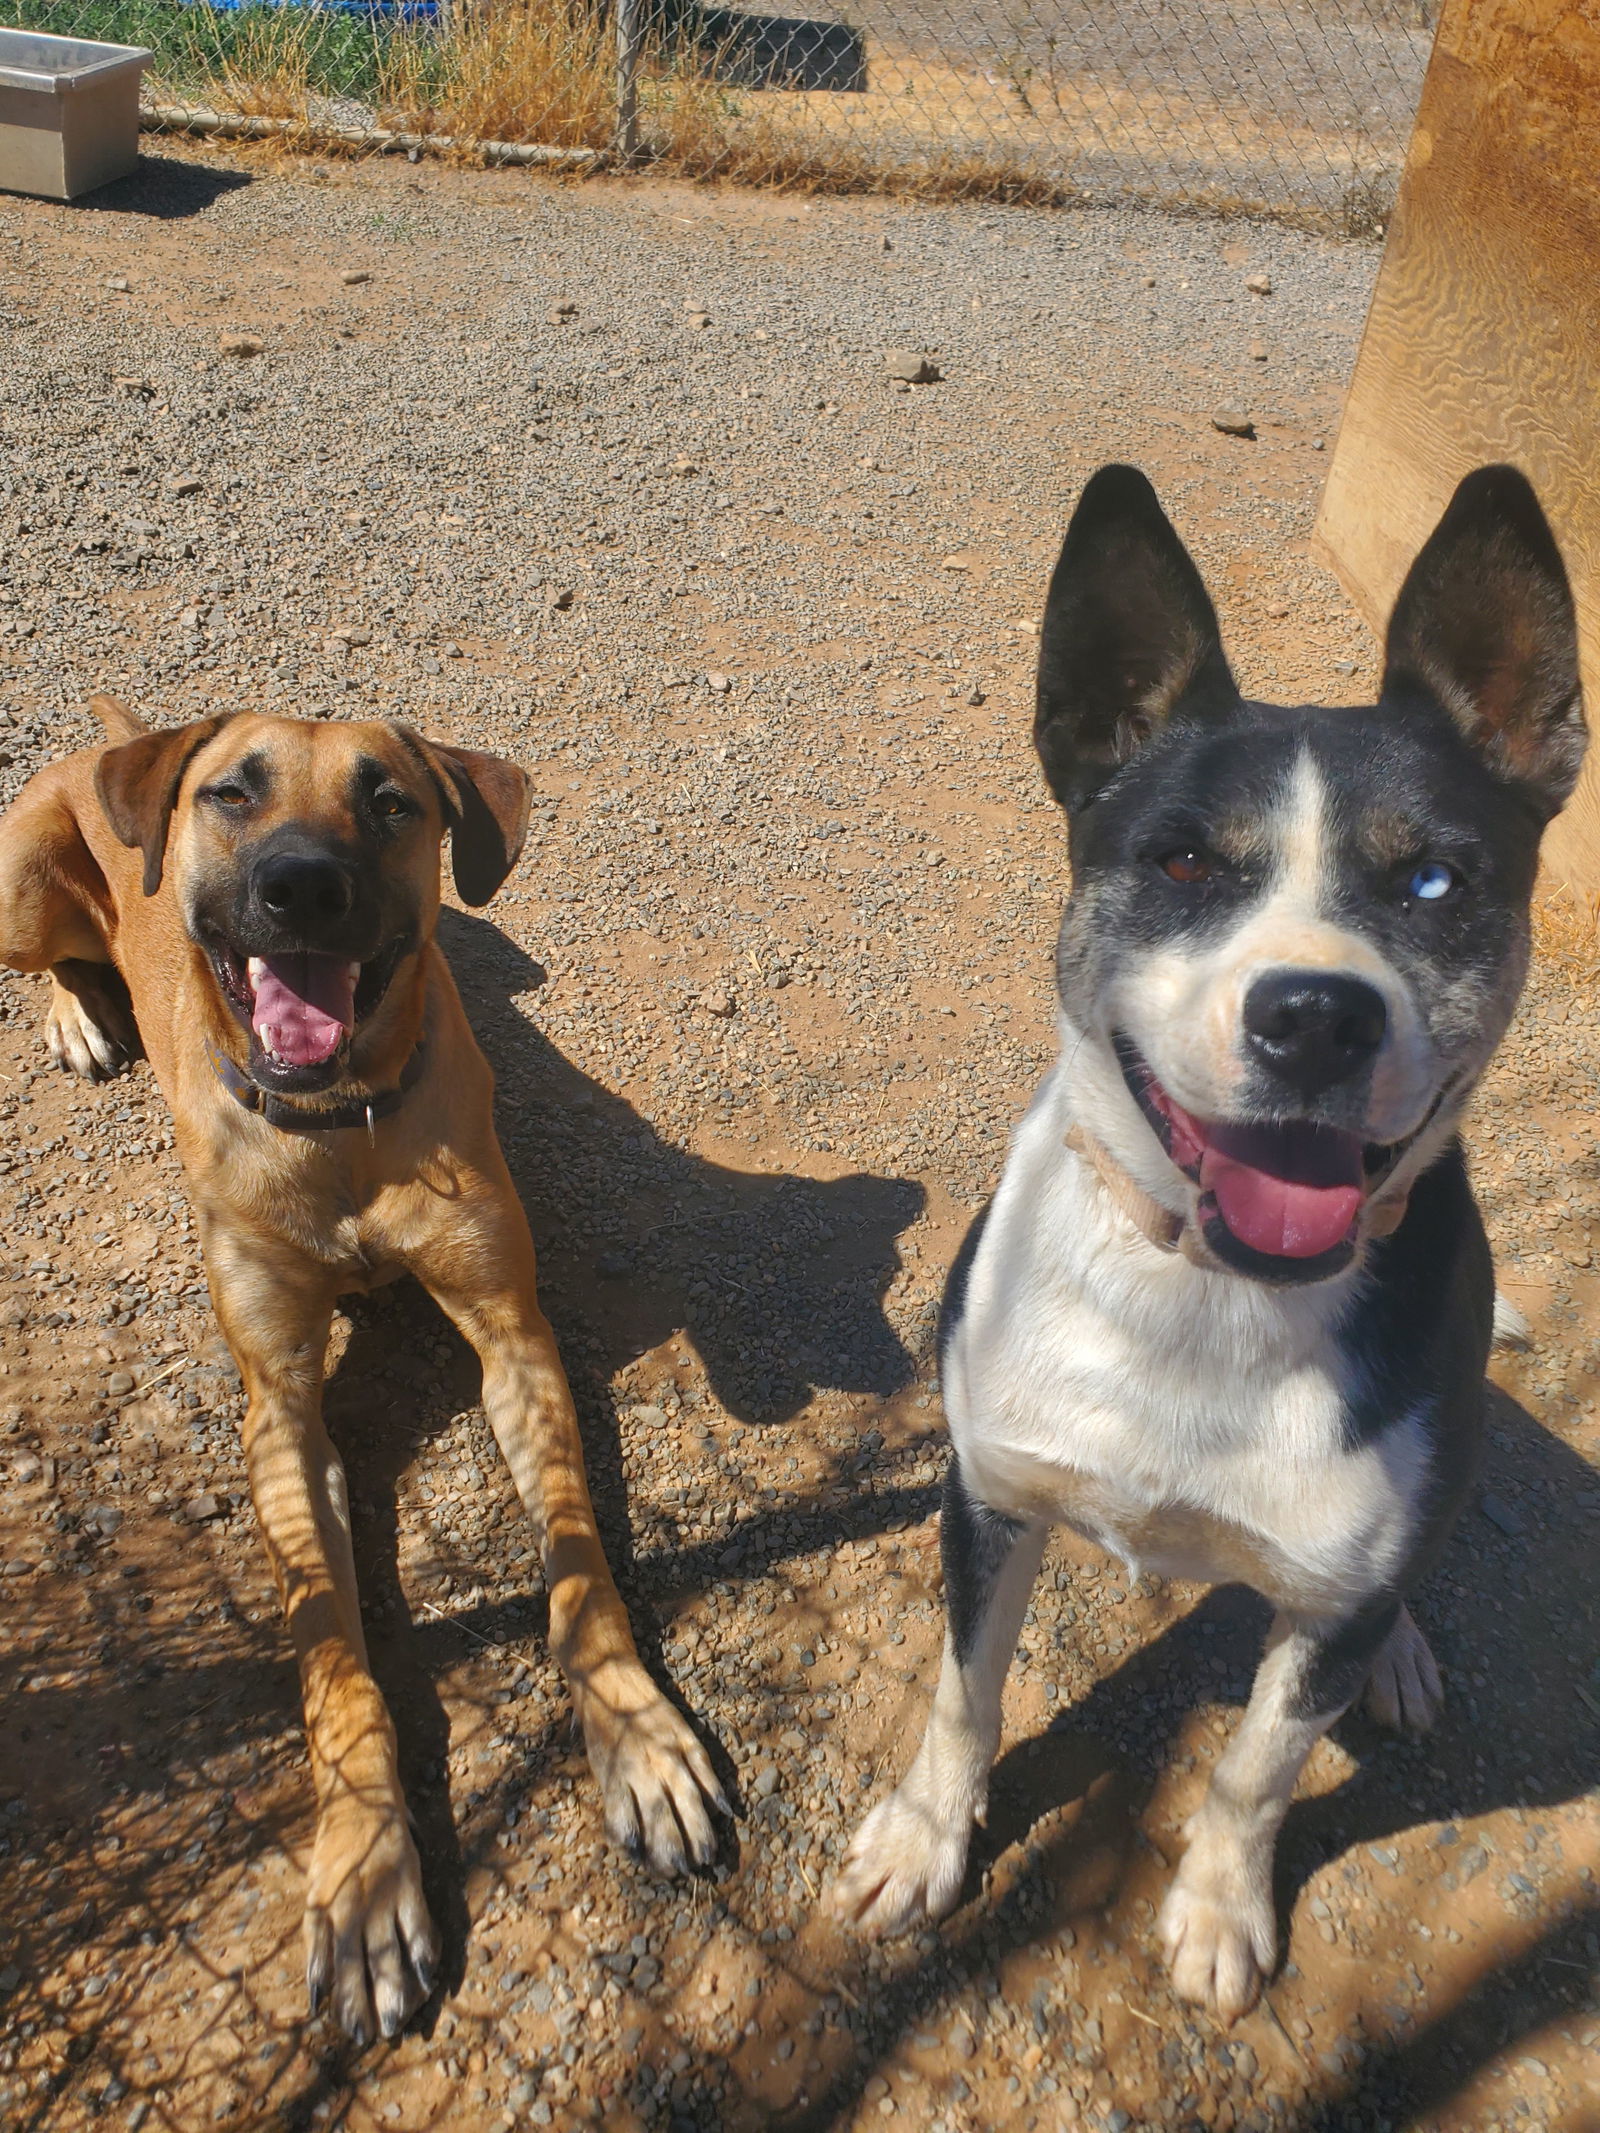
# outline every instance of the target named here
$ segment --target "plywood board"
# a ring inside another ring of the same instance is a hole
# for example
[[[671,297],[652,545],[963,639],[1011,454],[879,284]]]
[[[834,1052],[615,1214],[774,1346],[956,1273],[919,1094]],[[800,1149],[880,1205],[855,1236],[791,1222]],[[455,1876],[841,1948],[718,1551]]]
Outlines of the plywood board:
[[[1462,475],[1488,461],[1514,462],[1536,483],[1574,579],[1590,727],[1600,734],[1600,8],[1591,0],[1446,0],[1394,217],[1317,523],[1315,545],[1380,632],[1406,569]],[[1600,739],[1596,739],[1578,792],[1545,841],[1547,872],[1585,898],[1600,898]]]

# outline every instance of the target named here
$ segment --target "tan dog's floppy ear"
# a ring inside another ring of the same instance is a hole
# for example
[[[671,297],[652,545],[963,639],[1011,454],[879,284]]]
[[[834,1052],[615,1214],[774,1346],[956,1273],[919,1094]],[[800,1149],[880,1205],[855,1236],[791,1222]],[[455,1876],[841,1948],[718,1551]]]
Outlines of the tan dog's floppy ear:
[[[423,738],[405,723],[396,722],[393,730],[419,754],[438,788],[452,842],[452,871],[457,892],[468,906],[483,906],[497,893],[519,858],[526,837],[530,808],[530,786],[526,773],[516,764],[495,755]]]
[[[169,823],[185,769],[193,755],[228,722],[222,715],[172,729],[145,732],[102,754],[94,770],[97,795],[115,833],[125,845],[142,849],[144,856],[143,890],[146,896],[154,895],[161,885]]]
[[[456,889],[464,902],[475,907],[487,903],[500,888],[520,857],[528,827],[531,797],[528,776],[518,765],[489,753],[429,743],[456,794],[456,810],[452,828],[452,869]]]

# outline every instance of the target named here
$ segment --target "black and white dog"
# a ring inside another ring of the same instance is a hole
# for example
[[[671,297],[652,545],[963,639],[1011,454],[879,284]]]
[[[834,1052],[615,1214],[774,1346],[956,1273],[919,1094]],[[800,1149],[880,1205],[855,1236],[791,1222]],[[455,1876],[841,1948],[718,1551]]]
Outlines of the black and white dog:
[[[1509,1021],[1523,980],[1540,832],[1572,790],[1585,745],[1573,608],[1559,552],[1528,482],[1504,466],[1470,475],[1412,567],[1392,615],[1380,701],[1371,709],[1279,708],[1241,699],[1199,574],[1141,473],[1108,466],[1086,486],[1051,583],[1042,635],[1035,739],[1051,788],[1069,815],[1073,885],[1057,952],[1062,1056],[1018,1130],[995,1198],[964,1243],[945,1295],[942,1390],[954,1450],[941,1514],[948,1638],[927,1733],[908,1775],[857,1832],[832,1895],[838,1913],[885,1932],[954,1903],[1000,1735],[1002,1689],[1050,1524],[1059,1520],[1135,1567],[1182,1579],[1251,1584],[1277,1611],[1249,1705],[1198,1812],[1159,1926],[1178,1991],[1230,2021],[1252,2005],[1277,1956],[1271,1870],[1277,1831],[1310,1747],[1362,1692],[1379,1719],[1424,1729],[1442,1701],[1436,1664],[1403,1601],[1437,1559],[1475,1472],[1495,1300],[1490,1254],[1456,1134],[1463,1107]]]

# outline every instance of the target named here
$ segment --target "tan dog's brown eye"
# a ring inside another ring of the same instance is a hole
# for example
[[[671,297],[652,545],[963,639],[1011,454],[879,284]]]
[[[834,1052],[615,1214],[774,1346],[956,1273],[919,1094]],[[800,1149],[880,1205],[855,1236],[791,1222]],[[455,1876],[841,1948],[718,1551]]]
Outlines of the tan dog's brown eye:
[[[236,785],[222,785],[208,789],[207,797],[216,801],[223,806],[236,807],[249,804],[251,796],[244,788]]]
[[[1182,885],[1197,885],[1210,880],[1213,874],[1212,864],[1203,854],[1191,849],[1181,849],[1164,855],[1159,862],[1162,870],[1172,880]]]
[[[397,819],[409,814],[411,810],[410,803],[400,796],[392,794],[380,794],[375,803],[377,813],[386,819]]]

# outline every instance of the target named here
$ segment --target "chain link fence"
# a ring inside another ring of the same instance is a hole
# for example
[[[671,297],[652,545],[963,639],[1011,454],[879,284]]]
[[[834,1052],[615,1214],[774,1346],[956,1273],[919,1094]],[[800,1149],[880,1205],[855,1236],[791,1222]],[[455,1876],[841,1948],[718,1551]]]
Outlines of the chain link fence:
[[[1062,203],[1120,203],[1263,215],[1358,236],[1380,233],[1392,201],[1432,37],[1435,0],[807,0],[804,15],[673,0],[14,0],[0,16],[40,30],[147,46],[154,55],[145,83],[153,121],[215,132],[282,132],[414,153],[439,143],[499,159],[654,160],[681,173],[810,186]]]

